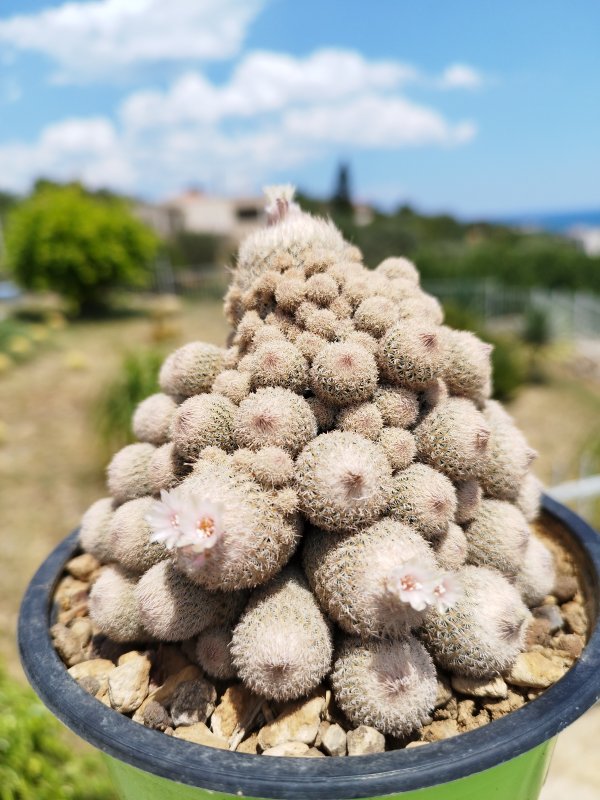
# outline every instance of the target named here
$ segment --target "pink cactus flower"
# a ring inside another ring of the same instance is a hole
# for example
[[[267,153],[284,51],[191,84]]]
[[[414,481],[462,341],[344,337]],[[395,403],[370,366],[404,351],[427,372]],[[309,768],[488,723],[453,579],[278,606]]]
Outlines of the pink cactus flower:
[[[443,613],[447,612],[457,602],[461,594],[460,584],[452,573],[442,573],[435,579],[433,583],[431,604],[434,605],[438,612]]]
[[[182,513],[184,509],[184,503],[180,492],[176,490],[168,492],[162,489],[160,501],[155,501],[150,512],[145,518],[153,531],[149,541],[163,543],[168,550],[176,547],[182,534],[180,526]]]
[[[423,611],[433,602],[432,589],[437,577],[430,569],[419,563],[418,559],[409,559],[402,565],[394,569],[387,581],[388,589],[397,595],[401,602],[409,604],[415,611]]]
[[[164,543],[167,549],[177,549],[192,568],[200,567],[224,533],[223,524],[223,505],[206,498],[200,498],[176,488],[169,492],[162,490],[160,501],[156,501],[146,519],[153,531],[150,541]]]
[[[193,569],[201,567],[210,556],[212,550],[222,537],[224,533],[223,522],[223,504],[205,498],[189,497],[181,521],[182,536],[177,546],[181,554]]]

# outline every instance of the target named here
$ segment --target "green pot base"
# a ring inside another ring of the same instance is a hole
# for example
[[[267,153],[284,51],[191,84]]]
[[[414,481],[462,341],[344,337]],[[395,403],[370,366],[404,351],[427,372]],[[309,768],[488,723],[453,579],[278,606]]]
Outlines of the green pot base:
[[[556,739],[556,737],[526,753],[490,769],[447,783],[422,789],[379,796],[370,800],[536,800],[545,781]],[[233,795],[185,785],[142,771],[123,762],[106,756],[108,767],[122,800],[235,800],[243,796],[249,800],[262,800],[239,793]],[[302,800],[300,793],[297,800]]]

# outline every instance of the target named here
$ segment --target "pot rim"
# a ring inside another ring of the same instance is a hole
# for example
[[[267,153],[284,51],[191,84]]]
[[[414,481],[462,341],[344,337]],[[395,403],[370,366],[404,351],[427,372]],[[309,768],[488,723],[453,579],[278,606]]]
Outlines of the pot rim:
[[[20,655],[26,675],[42,701],[66,726],[103,752],[141,770],[194,787],[254,798],[333,800],[371,797],[425,788],[454,781],[494,767],[529,751],[558,734],[600,698],[600,618],[597,612],[600,601],[600,537],[581,517],[548,496],[543,496],[543,509],[566,527],[587,566],[596,609],[596,620],[585,650],[570,670],[553,686],[521,708],[477,730],[422,747],[356,757],[317,759],[279,757],[264,760],[253,755],[225,751],[176,739],[140,725],[103,704],[83,690],[70,675],[53,647],[48,626],[54,590],[65,563],[77,549],[77,530],[60,543],[38,569],[27,590],[21,605],[18,629]]]

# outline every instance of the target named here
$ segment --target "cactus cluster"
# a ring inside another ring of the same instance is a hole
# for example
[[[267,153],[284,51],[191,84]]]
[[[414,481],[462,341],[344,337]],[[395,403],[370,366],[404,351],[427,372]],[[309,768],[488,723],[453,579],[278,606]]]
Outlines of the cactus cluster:
[[[108,468],[108,497],[96,502],[83,517],[79,541],[104,564],[91,593],[91,617],[102,632],[116,641],[183,641],[208,675],[221,679],[238,678],[257,694],[278,700],[305,697],[329,676],[337,704],[354,724],[369,724],[390,735],[405,736],[422,726],[435,705],[437,668],[465,676],[490,677],[509,668],[523,646],[530,611],[553,587],[552,554],[529,530],[539,508],[540,485],[529,470],[534,454],[506,412],[491,399],[490,348],[472,334],[445,327],[439,303],[422,291],[414,264],[404,258],[390,258],[370,271],[332,223],[300,212],[286,186],[270,193],[269,226],[243,242],[224,305],[232,330],[228,349],[193,341],[167,358],[160,373],[161,392],[143,401],[133,416],[133,430],[139,441],[116,453]]]

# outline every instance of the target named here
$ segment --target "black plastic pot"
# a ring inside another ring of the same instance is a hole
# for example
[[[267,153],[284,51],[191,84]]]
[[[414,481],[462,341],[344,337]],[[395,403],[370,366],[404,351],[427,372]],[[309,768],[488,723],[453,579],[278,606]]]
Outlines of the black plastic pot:
[[[526,706],[480,729],[444,741],[417,748],[359,757],[316,759],[267,758],[223,751],[181,741],[147,729],[98,702],[72,680],[53,648],[49,632],[53,592],[66,563],[77,550],[76,532],[70,535],[49,556],[34,577],[23,600],[19,622],[19,644],[23,666],[32,685],[47,707],[68,727],[109,756],[110,766],[126,799],[195,800],[235,797],[328,800],[389,796],[412,800],[535,800],[544,780],[555,736],[588,709],[600,696],[600,538],[580,517],[546,496],[543,511],[561,525],[561,535],[575,557],[586,592],[588,613],[592,628],[589,641],[581,657],[562,679]]]

